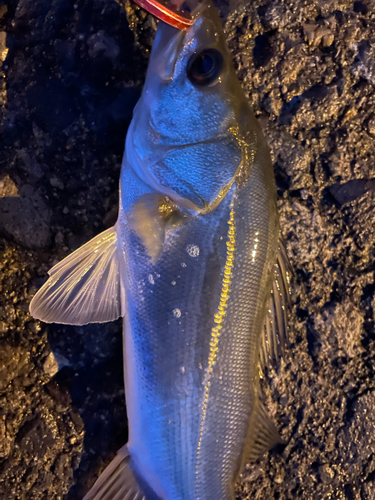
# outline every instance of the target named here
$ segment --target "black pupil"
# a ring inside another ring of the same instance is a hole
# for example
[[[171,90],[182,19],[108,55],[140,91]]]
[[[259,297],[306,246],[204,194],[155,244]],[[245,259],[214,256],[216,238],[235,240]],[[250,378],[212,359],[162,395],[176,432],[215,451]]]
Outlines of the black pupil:
[[[218,50],[210,48],[205,50],[198,54],[194,54],[189,61],[187,73],[190,80],[193,84],[200,86],[207,86],[213,84],[217,79],[221,73],[221,71],[223,64],[223,56]]]
[[[195,69],[197,73],[203,76],[207,75],[213,70],[214,66],[214,61],[211,55],[209,54],[201,54],[197,59],[196,63],[195,64]]]

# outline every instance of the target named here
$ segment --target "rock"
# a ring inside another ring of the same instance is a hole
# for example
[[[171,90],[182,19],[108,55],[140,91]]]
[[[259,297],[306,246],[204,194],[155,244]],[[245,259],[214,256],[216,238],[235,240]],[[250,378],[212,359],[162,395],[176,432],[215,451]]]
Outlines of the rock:
[[[13,348],[9,345],[4,345],[0,352],[0,390],[4,390],[12,382],[19,376],[21,376],[31,370],[29,363],[30,354],[17,347]]]
[[[117,214],[118,180],[126,131],[143,82],[155,30],[151,17],[132,3],[93,0],[89,2],[19,0],[10,8],[0,7],[0,52],[9,49],[0,74],[0,294],[0,497],[7,500],[61,498],[68,500],[80,499],[127,438],[126,410],[124,406],[121,322],[76,328],[62,325],[47,325],[31,319],[27,309],[32,294],[44,283],[49,269],[68,253],[113,223]],[[278,373],[268,373],[261,382],[266,403],[285,444],[247,466],[236,490],[236,498],[325,500],[337,498],[374,500],[374,466],[375,316],[375,219],[374,162],[375,2],[334,0],[313,2],[270,0],[259,2],[219,1],[229,45],[241,80],[271,150],[277,180],[281,228],[293,269],[293,307],[290,317],[290,350]]]
[[[7,197],[17,197],[19,194],[18,188],[9,175],[5,175],[0,181],[0,198]]]
[[[5,60],[8,53],[8,49],[6,45],[6,34],[4,31],[0,31],[0,59],[2,63]],[[0,13],[0,17],[2,17],[1,15],[1,11]]]
[[[64,185],[62,181],[56,177],[51,177],[50,179],[50,183],[52,187],[57,187],[62,190],[64,189]]]
[[[59,133],[71,125],[77,115],[77,111],[75,107],[75,103],[71,98],[68,90],[60,79],[50,76],[47,80],[41,71],[35,80],[28,87],[26,95],[30,111],[37,126],[46,132]]]
[[[4,194],[0,197],[0,229],[12,236],[18,243],[30,248],[36,247],[41,248],[48,245],[51,237],[49,224],[50,216],[50,212],[42,197],[29,185],[23,185],[19,191],[9,177],[2,180],[3,186],[0,194]]]
[[[334,35],[330,29],[326,27],[315,24],[306,24],[304,27],[304,32],[306,41],[311,45],[317,47],[321,42],[324,47],[328,47],[333,44],[334,39]]]
[[[0,420],[0,458],[5,458],[10,454],[12,447],[13,440],[12,440],[11,436],[8,435],[6,428],[6,424],[4,420]]]
[[[343,184],[336,184],[329,187],[328,189],[331,194],[339,205],[341,206],[347,203],[349,203],[365,195],[369,191],[375,191],[375,179],[356,179]]]
[[[331,467],[328,465],[326,464],[319,467],[319,475],[322,482],[326,484],[331,483],[335,475],[335,473]]]
[[[46,373],[51,377],[52,377],[58,372],[59,368],[59,366],[57,362],[53,353],[51,352],[46,359],[43,365],[43,368]]]
[[[347,447],[348,452],[345,457],[346,461],[345,467],[360,470],[372,454],[373,447],[375,443],[375,416],[374,412],[375,406],[375,392],[370,392],[354,400],[350,413],[350,425],[342,430],[339,435],[339,444]]]
[[[32,420],[26,421],[24,425],[20,429],[17,436],[17,441],[21,449],[28,453],[40,458],[44,456],[47,449],[53,447],[55,443],[55,438],[52,430],[45,419],[41,415],[37,415]]]
[[[96,33],[90,36],[87,42],[89,49],[89,53],[90,57],[94,57],[101,56],[109,59],[114,60],[119,56],[120,52],[119,47],[115,41],[107,35],[105,33],[102,29]]]

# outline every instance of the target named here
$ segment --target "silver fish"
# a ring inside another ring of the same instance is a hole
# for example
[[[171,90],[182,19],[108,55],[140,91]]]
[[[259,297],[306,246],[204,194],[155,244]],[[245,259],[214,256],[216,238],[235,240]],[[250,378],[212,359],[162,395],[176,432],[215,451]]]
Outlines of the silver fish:
[[[120,182],[120,206],[117,224],[83,246],[52,269],[48,280],[31,302],[31,315],[44,321],[79,325],[124,317],[124,363],[129,439],[85,498],[92,500],[234,500],[234,484],[245,464],[279,442],[279,436],[259,398],[259,365],[264,368],[278,358],[286,342],[286,313],[289,289],[289,274],[285,251],[280,242],[274,173],[267,146],[235,74],[219,17],[210,1],[206,0],[193,11],[195,22],[187,31],[179,31],[163,23],[159,24],[151,55],[145,86],[128,132]]]

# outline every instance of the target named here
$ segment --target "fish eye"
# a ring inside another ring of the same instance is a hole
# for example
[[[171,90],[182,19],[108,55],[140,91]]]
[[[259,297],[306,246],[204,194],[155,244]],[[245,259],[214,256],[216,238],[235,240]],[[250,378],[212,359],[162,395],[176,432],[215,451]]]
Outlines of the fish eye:
[[[187,75],[189,79],[194,85],[201,86],[208,86],[216,82],[221,73],[224,59],[221,53],[217,49],[208,48],[197,54],[192,55],[189,61],[187,69]]]

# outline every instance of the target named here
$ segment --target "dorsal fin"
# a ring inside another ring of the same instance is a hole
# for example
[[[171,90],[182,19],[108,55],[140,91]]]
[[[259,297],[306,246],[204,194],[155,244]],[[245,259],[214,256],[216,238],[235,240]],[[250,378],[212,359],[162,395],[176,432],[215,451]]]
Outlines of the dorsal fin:
[[[280,239],[276,263],[275,263],[273,280],[270,298],[266,314],[265,322],[260,345],[260,367],[263,372],[268,367],[275,368],[278,364],[281,356],[285,354],[285,349],[288,344],[287,317],[288,309],[290,309],[290,296],[291,290],[290,285],[291,269],[283,242]]]
[[[117,244],[117,237],[116,228],[112,227],[91,240],[60,262],[49,271],[49,279],[36,294],[30,303],[30,313],[34,318],[39,319],[47,323],[55,323],[81,325],[96,322],[100,323],[114,320],[124,314],[125,289],[123,284],[121,271],[123,258]]]

